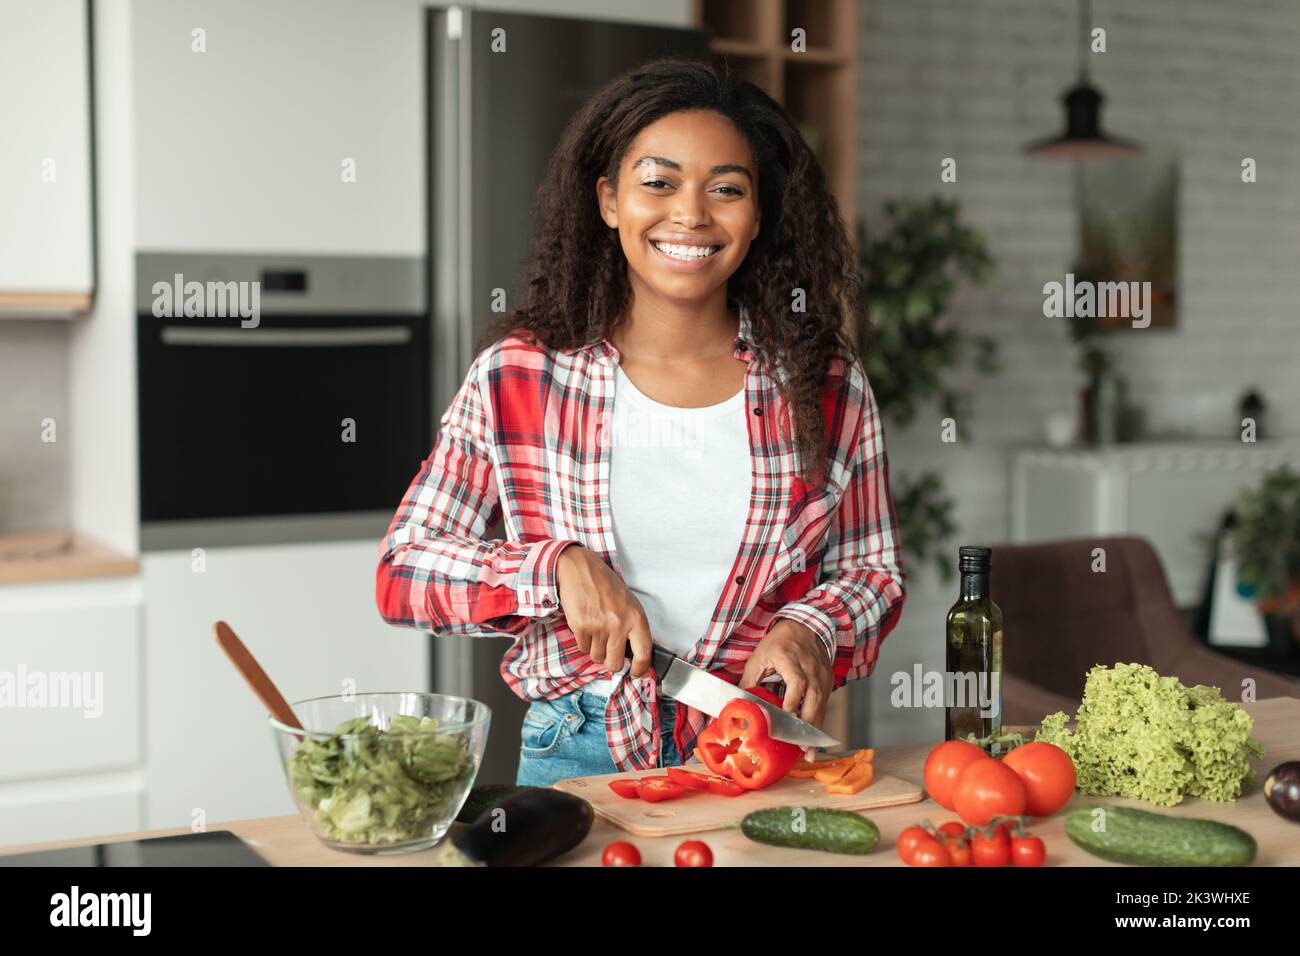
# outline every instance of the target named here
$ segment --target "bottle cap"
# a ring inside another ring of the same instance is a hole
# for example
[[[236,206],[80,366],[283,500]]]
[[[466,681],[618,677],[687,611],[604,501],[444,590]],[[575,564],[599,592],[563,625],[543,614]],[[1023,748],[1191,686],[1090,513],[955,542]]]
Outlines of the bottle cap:
[[[987,572],[991,566],[991,548],[982,546],[961,546],[959,550],[959,571],[964,572]]]

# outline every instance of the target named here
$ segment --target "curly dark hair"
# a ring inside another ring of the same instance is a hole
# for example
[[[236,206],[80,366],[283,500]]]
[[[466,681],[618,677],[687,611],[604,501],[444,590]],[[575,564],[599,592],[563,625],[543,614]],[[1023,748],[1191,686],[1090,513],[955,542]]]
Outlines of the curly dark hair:
[[[757,163],[761,227],[743,262],[727,283],[728,307],[747,307],[755,345],[783,371],[778,386],[794,417],[794,437],[806,482],[824,481],[828,450],[820,399],[837,353],[850,363],[870,334],[855,250],[825,176],[790,115],[763,90],[734,73],[728,63],[672,55],[650,61],[625,72],[596,93],[570,120],[551,159],[555,176],[537,196],[534,213],[538,226],[524,305],[489,324],[479,348],[524,329],[548,349],[575,348],[608,335],[624,315],[631,291],[618,231],[607,226],[600,215],[593,187],[602,174],[617,187],[620,163],[642,129],[672,112],[708,110],[727,118],[745,138]],[[801,291],[803,312],[792,309],[795,290]]]

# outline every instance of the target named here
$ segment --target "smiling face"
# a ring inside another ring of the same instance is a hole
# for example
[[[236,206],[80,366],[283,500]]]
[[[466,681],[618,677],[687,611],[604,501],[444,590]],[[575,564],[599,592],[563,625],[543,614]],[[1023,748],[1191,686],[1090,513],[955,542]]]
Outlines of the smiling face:
[[[728,120],[710,110],[673,113],[642,129],[621,162],[617,190],[605,176],[596,183],[602,218],[610,227],[618,229],[634,294],[680,301],[700,301],[715,293],[740,266],[759,230],[757,167],[745,138]]]

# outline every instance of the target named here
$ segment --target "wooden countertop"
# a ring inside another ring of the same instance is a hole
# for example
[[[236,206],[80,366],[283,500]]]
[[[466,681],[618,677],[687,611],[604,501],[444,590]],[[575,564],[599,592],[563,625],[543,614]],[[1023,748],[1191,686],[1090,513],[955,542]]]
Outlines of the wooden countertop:
[[[134,575],[140,566],[137,558],[118,552],[81,533],[64,531],[0,535],[0,584],[25,583]]]
[[[1276,698],[1243,705],[1256,721],[1253,734],[1265,750],[1264,758],[1250,760],[1257,777],[1256,787],[1235,802],[1218,803],[1189,797],[1176,807],[1160,807],[1129,799],[1075,796],[1070,806],[1078,802],[1137,807],[1178,816],[1218,820],[1244,829],[1257,839],[1259,851],[1255,866],[1300,866],[1300,824],[1288,822],[1268,808],[1260,789],[1269,769],[1287,760],[1300,759],[1300,698]],[[719,830],[695,836],[709,843],[718,866],[901,866],[893,845],[902,829],[927,818],[937,824],[957,817],[927,798],[923,802],[865,812],[881,830],[880,846],[869,855],[853,856],[768,847],[750,841],[736,830]],[[239,835],[272,864],[294,866],[414,866],[435,864],[435,851],[374,857],[333,851],[320,844],[296,815],[213,825]],[[598,866],[603,847],[615,839],[629,839],[639,848],[646,866],[671,866],[673,851],[685,837],[635,838],[598,818],[585,842],[555,863],[560,866]],[[1064,816],[1070,807],[1054,816],[1036,821],[1030,829],[1047,843],[1047,865],[1112,866],[1074,846],[1064,834]],[[874,762],[879,770],[920,783],[924,760],[934,743],[878,748]],[[3,848],[0,853],[24,852],[189,832],[183,828],[112,837]]]

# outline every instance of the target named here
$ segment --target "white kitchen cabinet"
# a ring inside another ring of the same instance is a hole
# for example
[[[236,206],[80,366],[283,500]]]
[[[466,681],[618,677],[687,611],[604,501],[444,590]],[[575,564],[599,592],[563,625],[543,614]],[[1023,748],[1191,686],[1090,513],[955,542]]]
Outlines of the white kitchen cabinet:
[[[137,248],[143,250],[415,255],[424,254],[423,79],[424,5],[413,0],[276,0],[275,4],[256,0],[135,0],[132,25],[136,182]]]
[[[190,551],[153,552],[142,556],[145,604],[147,711],[147,827],[191,826],[197,812],[208,822],[291,813],[294,809],[264,709],[218,647],[211,631],[215,620],[227,621],[290,701],[342,693],[350,687],[357,692],[429,690],[429,639],[419,632],[387,626],[374,607],[374,574],[378,559],[377,540],[309,544],[209,548],[198,558]]]
[[[142,823],[143,762],[141,592],[137,577],[0,586],[0,680],[7,681],[0,712],[0,845],[72,838],[138,829]],[[34,695],[39,681],[47,690],[44,700]],[[16,688],[21,676],[25,690]]]
[[[0,315],[34,316],[75,314],[89,309],[94,282],[92,231],[92,166],[88,4],[83,0],[6,0],[0,32],[0,132],[0,301]]]
[[[140,642],[138,605],[121,604],[63,608],[45,607],[0,612],[0,680],[12,681],[19,698],[13,705],[0,695],[0,733],[5,741],[5,759],[0,762],[0,782],[131,767],[140,762]],[[65,590],[64,585],[49,585],[51,596]]]

